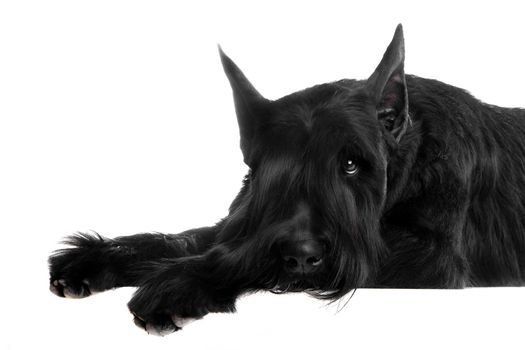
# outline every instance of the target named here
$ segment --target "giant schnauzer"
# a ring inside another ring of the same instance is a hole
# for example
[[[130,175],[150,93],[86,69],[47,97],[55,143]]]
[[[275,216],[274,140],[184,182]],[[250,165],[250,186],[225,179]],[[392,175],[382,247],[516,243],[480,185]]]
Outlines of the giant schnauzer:
[[[304,292],[321,299],[335,300],[357,288],[451,288],[522,285],[525,281],[525,110],[503,108],[480,102],[464,90],[437,81],[404,74],[404,34],[400,24],[377,69],[365,80],[346,79],[309,88],[273,101],[266,99],[258,92],[232,60],[219,49],[223,66],[232,88],[240,134],[240,148],[249,170],[227,216],[214,226],[194,229],[175,235],[151,233],[109,239],[93,234],[78,234],[67,239],[69,247],[55,252],[50,258],[50,290],[59,296],[75,298],[122,286],[139,287],[128,305],[136,324],[151,333],[164,334],[181,329],[187,321],[201,318],[209,312],[234,312],[236,299],[243,294],[257,291]]]

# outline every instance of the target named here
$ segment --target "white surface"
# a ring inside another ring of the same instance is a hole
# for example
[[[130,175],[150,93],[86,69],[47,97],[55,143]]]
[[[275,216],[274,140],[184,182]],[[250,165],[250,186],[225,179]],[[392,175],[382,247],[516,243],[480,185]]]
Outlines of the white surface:
[[[184,6],[174,1],[102,1],[5,1],[0,4],[0,216],[2,281],[0,346],[9,349],[298,349],[353,348],[425,349],[484,348],[524,349],[523,320],[525,313],[525,288],[484,289],[451,291],[359,290],[346,307],[335,316],[336,307],[325,308],[322,303],[301,295],[277,296],[262,294],[240,299],[237,315],[211,315],[186,327],[182,332],[162,338],[148,336],[135,327],[125,305],[133,290],[125,289],[82,300],[63,300],[48,292],[46,258],[65,234],[91,229],[110,236],[148,231],[176,232],[214,222],[224,215],[238,189],[246,168],[242,164],[230,88],[220,66],[216,43],[220,43],[262,93],[271,99],[314,84],[342,78],[366,78],[376,66],[399,21],[404,24],[406,43],[406,72],[438,79],[467,89],[485,101],[505,106],[525,106],[523,90],[525,78],[525,24],[519,2],[430,2],[383,1],[324,3],[266,1],[256,5],[250,2],[196,1]]]

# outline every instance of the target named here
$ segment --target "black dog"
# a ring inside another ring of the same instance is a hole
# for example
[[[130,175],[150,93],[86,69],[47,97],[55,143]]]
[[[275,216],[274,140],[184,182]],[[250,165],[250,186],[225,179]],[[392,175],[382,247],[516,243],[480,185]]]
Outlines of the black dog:
[[[404,43],[402,29],[399,25],[393,39],[374,73],[366,80],[344,80],[315,86],[271,102],[260,95],[230,58],[220,51],[223,66],[232,87],[240,132],[241,151],[250,170],[226,217],[215,226],[190,230],[177,235],[146,234],[108,239],[93,235],[81,234],[69,238],[70,248],[55,252],[50,259],[51,290],[61,297],[84,297],[96,292],[123,286],[139,286],[129,305],[136,324],[150,332],[163,334],[180,329],[187,320],[200,318],[210,312],[234,312],[236,298],[245,293],[262,290],[281,293],[304,291],[318,298],[334,300],[357,288],[456,288],[486,286],[516,286],[525,283],[525,110],[507,109],[482,103],[465,91],[441,82],[404,74]]]

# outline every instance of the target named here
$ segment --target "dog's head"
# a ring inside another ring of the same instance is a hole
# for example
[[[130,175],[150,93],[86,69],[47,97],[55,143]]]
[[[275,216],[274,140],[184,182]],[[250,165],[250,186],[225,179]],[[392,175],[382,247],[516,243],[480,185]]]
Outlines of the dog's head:
[[[375,273],[383,246],[378,227],[387,196],[387,172],[390,151],[402,138],[409,124],[407,92],[404,71],[404,43],[402,29],[400,24],[378,67],[367,80],[346,80],[314,86],[273,101],[264,98],[253,86],[233,61],[220,50],[223,67],[232,87],[240,133],[240,143],[245,162],[250,169],[242,190],[232,205],[229,217],[225,219],[220,238],[231,243],[242,252],[244,269],[249,269],[261,288],[277,291],[307,291],[319,297],[336,298],[355,288],[365,286]]]

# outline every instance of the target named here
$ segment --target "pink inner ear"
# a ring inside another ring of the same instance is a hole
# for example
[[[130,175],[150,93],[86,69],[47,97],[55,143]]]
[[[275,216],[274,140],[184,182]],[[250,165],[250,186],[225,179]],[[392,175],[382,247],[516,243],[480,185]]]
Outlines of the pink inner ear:
[[[402,81],[401,74],[397,73],[395,73],[390,77],[389,81],[392,82],[398,83],[402,83]]]
[[[394,91],[383,96],[382,102],[381,105],[386,108],[393,107],[397,104],[398,98],[398,96]]]
[[[398,72],[394,72],[390,77],[385,86],[383,90],[383,96],[381,101],[381,105],[386,108],[395,108],[399,104],[402,97],[400,94],[403,86],[402,74]]]

